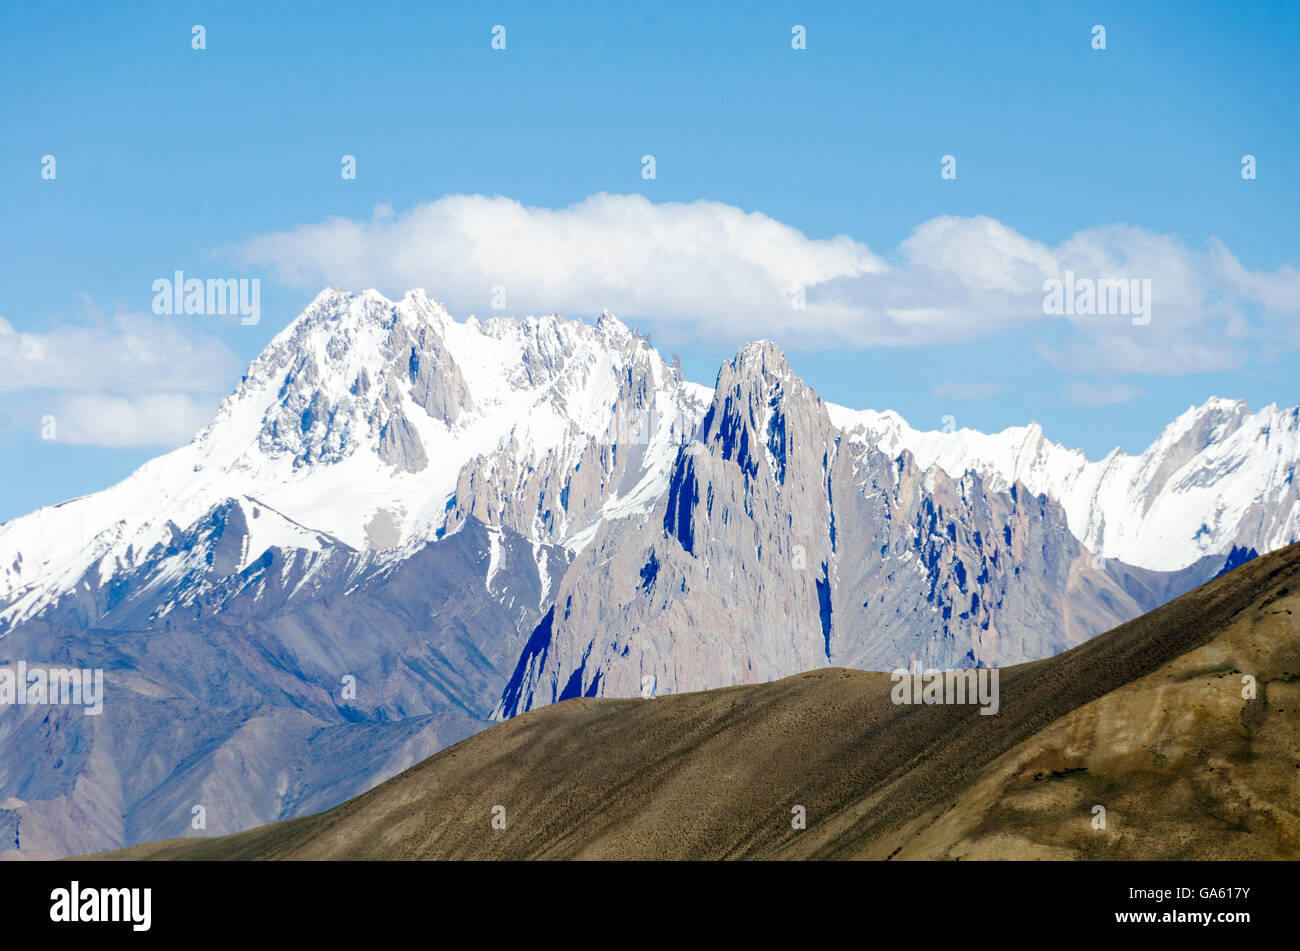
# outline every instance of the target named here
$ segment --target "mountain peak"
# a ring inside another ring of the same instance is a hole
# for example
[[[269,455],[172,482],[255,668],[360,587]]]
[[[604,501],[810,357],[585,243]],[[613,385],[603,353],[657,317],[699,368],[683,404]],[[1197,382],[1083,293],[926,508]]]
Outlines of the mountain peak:
[[[828,438],[832,428],[827,409],[820,396],[791,370],[781,349],[770,340],[755,340],[742,347],[735,357],[720,367],[711,406],[702,423],[700,442],[719,446],[723,460],[733,459],[750,475],[757,474],[764,458],[774,481],[783,486],[786,481],[786,466],[790,445],[821,445]]]
[[[745,344],[733,359],[724,364],[720,370],[715,390],[719,394],[730,392],[737,395],[743,390],[752,392],[756,404],[765,404],[770,410],[794,398],[817,408],[809,410],[816,415],[826,415],[825,405],[818,394],[792,370],[782,349],[770,339],[758,339]]]
[[[1251,416],[1249,406],[1245,400],[1211,397],[1199,406],[1191,406],[1169,424],[1148,452],[1160,447],[1178,446],[1185,452],[1195,452],[1225,437],[1239,428]]]
[[[622,321],[608,309],[603,309],[597,320],[595,325],[599,328],[607,327],[613,329],[626,331],[628,329]]]
[[[789,368],[787,359],[782,349],[772,339],[762,338],[748,342],[738,351],[733,363],[738,366],[749,365],[755,365],[761,368],[766,368],[789,374]]]

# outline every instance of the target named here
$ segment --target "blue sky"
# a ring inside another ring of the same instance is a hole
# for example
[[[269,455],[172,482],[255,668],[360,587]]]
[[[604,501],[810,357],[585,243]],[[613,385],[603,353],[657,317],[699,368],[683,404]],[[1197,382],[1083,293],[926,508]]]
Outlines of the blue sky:
[[[509,312],[556,309],[589,318],[606,305],[682,356],[688,377],[706,383],[755,329],[785,345],[793,366],[829,401],[899,411],[918,428],[939,428],[943,416],[986,431],[1038,420],[1050,437],[1099,457],[1115,445],[1139,452],[1176,413],[1213,395],[1297,404],[1300,130],[1296,115],[1300,6],[1294,3],[740,4],[712,9],[662,2],[613,4],[385,5],[385,10],[313,4],[6,4],[0,12],[0,209],[0,332],[0,450],[6,458],[0,520],[108,485],[177,440],[232,386],[244,364],[333,277],[399,294],[416,279],[460,316],[489,311],[461,263],[430,228],[490,229],[494,204],[449,205],[445,196],[502,196],[521,205],[522,234],[546,246],[555,208],[578,249],[607,247],[610,228],[662,227],[666,247],[735,227],[746,253],[716,261],[707,246],[680,283],[667,264],[643,274],[634,255],[605,284],[576,269],[551,284],[516,277]],[[1117,321],[1073,329],[1038,312],[1038,265],[1049,258],[1154,281],[1152,325]],[[152,315],[153,281],[179,268],[189,276],[262,278],[261,323]],[[784,258],[819,274],[841,257],[835,236],[847,236],[857,270],[808,288],[808,310],[753,313],[746,281],[785,280]],[[446,259],[404,268],[384,257],[408,241]],[[349,221],[376,250],[359,262],[338,247]],[[38,438],[46,410],[67,421],[64,438]],[[593,213],[590,197],[644,195],[652,208],[617,200]],[[899,330],[891,310],[941,315]],[[1027,286],[1013,293],[985,287],[985,272]],[[758,238],[768,219],[781,225],[773,249]],[[957,178],[940,178],[941,156],[956,156]],[[1255,155],[1258,178],[1242,180],[1242,155]],[[340,177],[342,155],[356,156],[356,180]],[[191,49],[192,25],[206,27],[206,50]],[[791,49],[793,25],[806,27],[807,50]],[[1106,50],[1091,48],[1093,25],[1106,26]],[[506,26],[506,50],[490,48],[495,24]],[[57,160],[55,180],[41,179],[43,155]],[[644,154],[655,155],[656,179],[642,179]]]

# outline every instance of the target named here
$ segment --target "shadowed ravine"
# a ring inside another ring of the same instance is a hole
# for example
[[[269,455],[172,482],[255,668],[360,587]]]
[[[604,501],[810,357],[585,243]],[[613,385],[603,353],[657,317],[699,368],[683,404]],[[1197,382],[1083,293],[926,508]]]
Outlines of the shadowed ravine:
[[[109,858],[214,859],[1194,858],[1300,858],[1300,577],[1300,544],[1251,562],[1057,657],[1001,670],[999,713],[984,717],[977,706],[895,706],[889,674],[823,669],[771,683],[644,700],[574,699],[525,714],[463,741],[333,810],[227,837],[161,841],[103,855]],[[1256,699],[1242,699],[1243,674],[1258,678]],[[792,829],[791,808],[806,807],[807,829]],[[1106,806],[1107,828],[1094,829],[1093,806]],[[492,828],[493,806],[506,809],[506,829]]]

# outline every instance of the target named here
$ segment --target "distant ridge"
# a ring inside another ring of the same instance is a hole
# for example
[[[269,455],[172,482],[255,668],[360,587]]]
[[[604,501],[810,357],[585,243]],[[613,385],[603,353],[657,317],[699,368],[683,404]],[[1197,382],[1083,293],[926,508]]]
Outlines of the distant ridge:
[[[974,706],[898,706],[891,703],[889,676],[830,668],[776,682],[647,700],[570,700],[492,727],[330,812],[221,838],[153,843],[100,857],[132,859],[448,859],[995,858],[1236,859],[1300,857],[1300,828],[1292,812],[1300,791],[1300,544],[1247,563],[1152,612],[1056,657],[1002,671],[1000,713],[983,717]],[[1244,700],[1242,675],[1254,676],[1259,694]],[[796,804],[806,809],[807,829],[791,827]],[[505,806],[506,828],[491,828],[494,806]]]

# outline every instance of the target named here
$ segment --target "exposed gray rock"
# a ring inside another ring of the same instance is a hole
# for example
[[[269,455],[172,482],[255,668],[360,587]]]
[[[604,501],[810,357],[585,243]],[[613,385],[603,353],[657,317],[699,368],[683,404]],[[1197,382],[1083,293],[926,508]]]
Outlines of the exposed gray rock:
[[[273,549],[239,573],[227,573],[241,545],[249,501],[230,503],[176,537],[175,549],[160,551],[148,567],[104,586],[87,577],[78,594],[1,640],[4,662],[105,669],[105,703],[98,717],[66,705],[6,708],[0,738],[0,786],[10,807],[0,806],[0,857],[57,857],[161,837],[229,832],[333,806],[484,726],[553,580],[540,578],[532,544],[506,529],[489,530],[474,519],[442,541],[387,559],[334,543],[317,551]],[[567,565],[564,552],[552,549],[545,560],[557,579]],[[195,805],[206,809],[206,831],[190,828]],[[345,699],[343,677],[355,677],[355,698]],[[178,557],[188,557],[193,569],[176,574]]]
[[[639,335],[606,313],[594,326],[554,316],[452,324],[441,306],[415,291],[396,304],[376,294],[324,293],[255,360],[243,385],[191,445],[152,462],[119,486],[0,527],[0,660],[104,668],[109,696],[99,718],[64,708],[14,707],[0,717],[0,850],[0,857],[62,856],[188,833],[194,805],[207,808],[207,833],[227,832],[331,806],[500,717],[568,697],[691,690],[772,679],[826,665],[862,667],[1004,665],[1052,654],[1161,603],[1221,570],[1226,558],[1211,554],[1176,572],[1155,572],[1091,555],[1069,530],[1064,507],[970,451],[937,454],[953,471],[880,446],[908,435],[892,421],[872,438],[863,418],[839,430],[825,405],[770,342],[749,344],[721,368],[714,392],[689,383]],[[1294,499],[1293,464],[1260,455],[1258,433],[1217,453],[1196,454],[1253,421],[1224,400],[1173,428],[1162,451],[1178,493],[1258,462],[1248,499]],[[1261,501],[1226,520],[1266,539],[1284,536],[1292,523]],[[1027,481],[1065,449],[1026,448]],[[1272,431],[1294,433],[1297,419],[1272,414]],[[356,698],[342,698],[342,677],[356,676]],[[1084,485],[1081,455],[1070,486]]]
[[[1093,558],[1069,532],[1060,506],[1015,484],[1006,492],[991,491],[974,472],[954,481],[937,468],[922,472],[907,451],[893,459],[868,444],[848,442],[831,423],[820,397],[792,373],[779,349],[763,341],[746,347],[722,369],[697,441],[679,451],[666,495],[647,517],[604,526],[564,577],[552,611],[533,633],[495,715],[509,716],[572,696],[634,696],[645,689],[678,692],[769,680],[827,665],[867,668],[1001,666],[1052,655],[1147,610],[1179,592],[1115,561],[1093,567]],[[1179,579],[1187,588],[1212,574],[1208,565]]]

